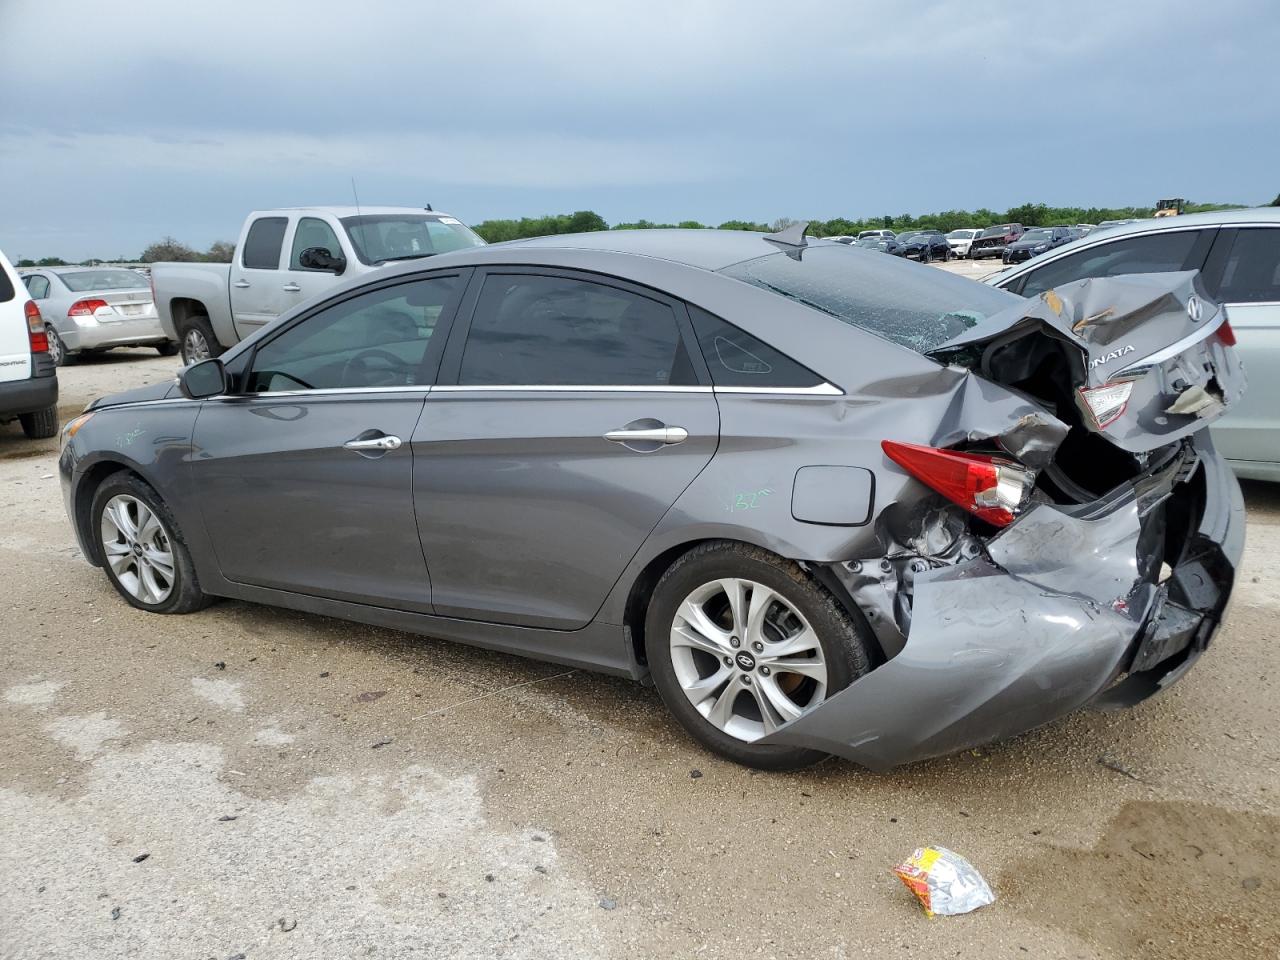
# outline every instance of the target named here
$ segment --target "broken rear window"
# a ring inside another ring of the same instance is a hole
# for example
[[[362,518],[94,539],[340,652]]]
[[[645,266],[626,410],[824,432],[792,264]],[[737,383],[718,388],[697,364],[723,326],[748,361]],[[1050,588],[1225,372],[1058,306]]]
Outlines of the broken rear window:
[[[792,299],[919,353],[927,352],[1020,299],[1001,290],[945,272],[866,250],[834,245],[806,248],[798,260],[782,252],[735,264],[719,272]]]

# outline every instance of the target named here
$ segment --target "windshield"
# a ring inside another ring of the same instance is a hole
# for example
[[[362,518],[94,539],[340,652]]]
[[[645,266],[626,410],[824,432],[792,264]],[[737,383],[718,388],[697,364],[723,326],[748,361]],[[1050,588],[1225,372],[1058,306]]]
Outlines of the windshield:
[[[958,229],[950,232],[946,235],[949,239],[969,239],[973,237],[976,231],[968,229]]]
[[[484,241],[455,218],[408,214],[371,214],[341,218],[356,254],[363,263],[372,265],[392,260],[418,258],[483,245]]]
[[[1021,242],[1049,242],[1052,238],[1052,232],[1048,230],[1038,229],[1033,229],[1026,232],[1022,235]]]
[[[823,246],[804,250],[799,261],[781,252],[725,267],[720,273],[784,296],[919,353],[925,353],[1021,299],[1012,294],[941,270],[925,269],[895,257],[872,255],[857,250]]]
[[[995,226],[991,226],[985,229],[982,234],[983,237],[998,236],[1005,235],[1012,232],[1012,227],[1008,225],[999,225]]]
[[[73,292],[88,292],[93,291],[149,289],[148,279],[131,270],[121,269],[103,269],[68,272],[55,271],[66,287]]]

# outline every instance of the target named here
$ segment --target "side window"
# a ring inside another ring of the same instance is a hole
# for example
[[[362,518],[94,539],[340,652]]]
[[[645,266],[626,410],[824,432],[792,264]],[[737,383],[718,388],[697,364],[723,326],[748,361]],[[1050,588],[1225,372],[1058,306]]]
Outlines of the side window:
[[[50,284],[48,278],[38,275],[29,275],[23,278],[29,293],[33,299],[38,300],[47,298]]]
[[[699,308],[690,306],[690,312],[695,332],[715,386],[772,388],[802,388],[820,385],[823,379],[805,367],[744,331]]]
[[[1120,239],[1110,243],[1104,243],[1053,261],[1028,274],[1020,291],[1023,296],[1036,296],[1051,288],[1079,279],[1115,276],[1120,274],[1171,272],[1183,269],[1203,231],[1183,230],[1155,233]]]
[[[278,269],[283,240],[288,221],[287,217],[266,217],[255,220],[246,235],[241,256],[242,265],[249,269]]]
[[[477,303],[461,360],[458,384],[477,385],[554,385],[657,386],[697,384],[697,379],[682,343],[675,314],[670,306],[614,287],[565,277],[516,274],[487,276]]]
[[[256,350],[246,392],[256,393],[321,389],[425,385],[424,359],[442,313],[451,306],[461,284],[457,276],[445,276],[413,281],[365,293],[330,306],[276,336]]]
[[[304,217],[299,220],[293,239],[289,269],[314,272],[314,268],[303,267],[300,263],[301,252],[312,247],[326,248],[332,256],[343,256],[342,247],[332,228],[323,220],[311,217]]]
[[[1222,301],[1228,303],[1280,302],[1280,228],[1241,228],[1236,234],[1223,263],[1221,276],[1214,294]]]

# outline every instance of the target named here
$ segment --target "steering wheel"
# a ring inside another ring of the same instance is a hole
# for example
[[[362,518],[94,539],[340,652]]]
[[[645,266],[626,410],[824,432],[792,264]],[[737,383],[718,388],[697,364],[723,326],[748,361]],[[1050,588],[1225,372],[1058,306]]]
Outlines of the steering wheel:
[[[343,367],[341,378],[342,385],[357,387],[394,386],[410,384],[414,367],[389,351],[372,347],[350,358]],[[379,361],[376,365],[370,361]]]

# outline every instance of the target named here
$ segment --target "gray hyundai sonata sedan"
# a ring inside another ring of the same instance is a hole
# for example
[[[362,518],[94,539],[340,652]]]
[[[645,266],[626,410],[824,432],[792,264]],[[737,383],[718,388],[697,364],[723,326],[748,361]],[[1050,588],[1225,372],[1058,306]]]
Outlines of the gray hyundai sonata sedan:
[[[220,357],[187,367],[176,381],[99,399],[65,428],[59,472],[80,548],[131,605],[158,613],[190,613],[223,596],[416,632],[651,682],[676,719],[710,751],[757,768],[795,768],[833,753],[877,770],[1019,733],[1088,704],[1133,704],[1178,680],[1206,649],[1224,612],[1243,545],[1242,496],[1205,427],[1237,402],[1244,385],[1226,317],[1189,272],[1080,281],[1028,300],[920,265],[804,236],[802,226],[774,235],[712,231],[606,232],[480,247],[366,274],[277,319]]]

